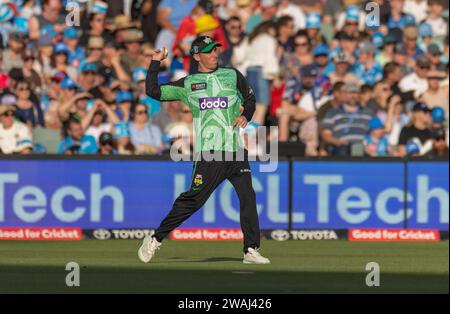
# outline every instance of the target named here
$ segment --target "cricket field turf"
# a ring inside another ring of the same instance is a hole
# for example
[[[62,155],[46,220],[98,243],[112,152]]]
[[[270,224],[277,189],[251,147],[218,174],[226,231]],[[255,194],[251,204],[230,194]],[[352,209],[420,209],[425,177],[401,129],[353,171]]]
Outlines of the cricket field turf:
[[[305,242],[288,241],[284,242],[263,241],[261,253],[271,259],[271,265],[244,265],[242,261],[241,242],[227,242],[165,241],[152,262],[148,264],[141,263],[136,256],[141,241],[127,240],[84,240],[69,242],[26,242],[12,241],[0,242],[0,293],[208,293],[351,293],[449,293],[449,241],[433,243],[360,243],[343,241]],[[80,264],[80,287],[66,287],[66,265],[69,261]],[[380,265],[380,287],[366,287],[366,264],[374,261]]]

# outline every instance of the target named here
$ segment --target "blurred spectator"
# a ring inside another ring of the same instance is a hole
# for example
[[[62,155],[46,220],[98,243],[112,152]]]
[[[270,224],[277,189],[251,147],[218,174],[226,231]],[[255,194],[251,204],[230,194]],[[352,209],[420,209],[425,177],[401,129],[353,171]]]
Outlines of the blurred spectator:
[[[350,62],[350,58],[347,52],[341,51],[336,54],[333,59],[335,70],[330,73],[329,76],[332,84],[339,82],[349,82],[358,83],[360,79],[350,72],[351,66]]]
[[[62,1],[58,0],[42,0],[42,14],[31,17],[29,21],[29,36],[31,40],[37,41],[41,36],[45,36],[53,33],[56,35],[62,33],[65,27],[65,15],[61,14],[63,9]]]
[[[438,44],[434,43],[431,43],[427,48],[427,56],[430,61],[432,70],[438,70],[443,69],[445,68],[445,64],[441,62],[442,51],[441,50]]]
[[[296,1],[290,0],[280,0],[279,3],[278,9],[276,14],[277,18],[288,15],[289,16],[293,19],[294,27],[294,31],[297,31],[301,29],[305,29],[306,25],[306,16],[302,9],[299,5],[292,3]]]
[[[127,69],[127,73],[130,77],[133,69],[138,66],[139,58],[141,51],[141,44],[143,40],[143,32],[137,29],[132,29],[127,32],[127,34],[123,43],[125,48],[125,50],[121,57],[121,62],[125,65],[125,69]]]
[[[433,143],[433,147],[430,151],[425,154],[426,157],[433,158],[439,157],[442,158],[449,158],[449,148],[447,143],[446,142],[446,133],[444,129],[440,128],[441,129],[435,129],[432,133]]]
[[[382,67],[383,67],[388,63],[393,61],[394,57],[394,51],[396,40],[392,35],[388,34],[381,40],[383,40],[380,53],[377,55],[375,59],[378,64]]]
[[[42,80],[38,73],[34,68],[35,61],[36,59],[32,51],[27,49],[22,53],[22,57],[24,65],[22,69],[22,72],[24,80],[28,82],[30,85],[30,89],[35,93],[40,94],[41,90],[42,82]]]
[[[114,139],[112,134],[108,132],[102,132],[99,136],[99,143],[98,154],[101,155],[117,155],[118,153],[115,147]]]
[[[359,57],[354,65],[353,70],[353,74],[364,84],[374,85],[377,82],[382,79],[383,75],[382,69],[380,65],[374,60],[374,55],[376,48],[371,42],[367,41],[363,41],[358,45],[359,53]]]
[[[94,137],[97,143],[99,142],[100,134],[106,132],[112,132],[113,124],[119,123],[119,119],[112,109],[103,101],[99,99],[93,100],[94,102],[93,106],[89,110],[86,116],[82,120],[82,125],[86,135],[90,135]]]
[[[284,57],[284,61],[282,64],[282,73],[286,81],[291,81],[295,85],[299,86],[300,82],[300,70],[303,65],[312,64],[313,60],[310,41],[305,31],[300,31],[295,34],[294,39],[294,46],[295,48],[293,53],[287,53]]]
[[[68,119],[65,123],[65,130],[67,135],[61,142],[58,147],[58,154],[97,154],[98,148],[94,137],[84,134],[83,129],[80,118],[75,115]]]
[[[282,52],[294,52],[294,44],[293,37],[295,33],[295,29],[294,20],[291,16],[287,15],[279,17],[277,24],[277,38],[279,46]],[[279,54],[279,58],[281,57]]]
[[[424,93],[428,90],[428,82],[427,77],[431,67],[431,63],[426,56],[421,56],[416,63],[416,67],[414,72],[402,78],[399,84],[399,87],[402,93],[410,93],[413,99],[417,99]]]
[[[428,4],[428,0],[405,0],[404,6],[403,8],[403,12],[410,15],[414,17],[416,22],[420,22],[424,20],[427,16],[427,12],[429,11]]]
[[[306,28],[307,34],[311,42],[311,46],[316,46],[323,43],[326,43],[326,39],[324,37],[321,32],[321,17],[320,13],[314,12],[310,12],[312,13],[307,14],[306,21]]]
[[[116,147],[118,154],[123,155],[134,155],[135,153],[135,149],[133,144],[131,143],[129,127],[128,128],[128,123],[120,122],[114,125],[114,133],[113,133],[116,145]]]
[[[33,101],[32,94],[29,83],[25,81],[21,81],[17,83],[16,94],[17,98],[16,103],[17,109],[16,114],[17,118],[29,126],[31,129],[38,126],[45,127],[44,117],[41,108],[37,102]]]
[[[343,90],[346,94],[344,103],[340,106],[338,108],[332,109],[328,112],[322,122],[321,129],[321,136],[328,151],[333,156],[348,156],[351,152],[351,145],[355,143],[362,143],[368,130],[368,124],[372,117],[369,110],[370,109],[359,107],[358,100],[360,89],[355,83],[348,83],[344,86]]]
[[[16,111],[15,106],[1,103],[0,106],[0,154],[29,154],[32,150],[32,136],[30,131],[28,127],[24,124],[20,122],[15,120],[15,113]]]
[[[427,75],[428,84],[428,88],[426,92],[421,96],[419,100],[427,104],[429,108],[439,107],[438,106],[443,108],[445,112],[445,117],[448,117],[449,109],[449,90],[448,86],[440,86],[441,82],[447,77],[446,73],[435,70],[430,70]]]
[[[244,33],[243,28],[243,24],[239,17],[234,16],[230,18],[226,23],[225,28],[225,32],[229,46],[229,48],[223,52],[220,57],[224,66],[232,66],[236,67],[239,71],[243,72],[242,65],[245,61],[245,55],[248,48],[248,36]]]
[[[410,121],[410,116],[406,112],[405,107],[401,100],[400,96],[393,94],[388,99],[388,107],[387,111],[385,110],[377,112],[377,117],[384,123],[386,135],[388,136],[389,145],[393,148],[391,155],[398,156],[397,146],[399,142],[399,138],[401,131]]]
[[[385,135],[385,128],[381,120],[377,117],[376,117],[369,121],[368,128],[368,135],[364,138],[365,155],[373,157],[388,156],[389,152],[389,147],[388,140]]]
[[[118,90],[116,93],[116,110],[115,112],[121,121],[125,122],[129,122],[131,119],[131,109],[133,105],[133,97],[131,92],[127,90]]]
[[[429,12],[428,17],[423,21],[431,26],[433,31],[433,37],[438,40],[442,40],[448,33],[448,24],[442,16],[444,9],[443,0],[428,0]]]
[[[153,124],[163,130],[165,129],[165,127],[173,122],[175,122],[178,116],[180,104],[181,104],[180,101],[167,101],[162,104],[161,111],[159,112],[153,117],[152,122]]]
[[[77,70],[71,66],[70,66],[68,62],[69,58],[69,50],[64,42],[59,42],[55,44],[53,50],[53,54],[51,60],[51,64],[52,72],[60,72],[74,80],[76,80],[77,74]]]
[[[260,9],[259,13],[254,14],[250,17],[246,23],[245,29],[248,34],[251,34],[260,24],[264,22],[268,22],[273,20],[277,12],[277,5],[275,0],[260,0]]]
[[[419,154],[423,155],[429,151],[432,147],[432,136],[430,128],[431,120],[430,109],[423,103],[418,103],[414,105],[412,119],[410,125],[404,127],[401,131],[399,139],[399,147],[398,149],[400,156],[404,156],[407,154],[406,147],[408,142],[412,141],[418,146],[420,151]]]
[[[158,23],[162,28],[158,35],[156,39],[155,46],[158,47],[172,47],[178,27],[180,26],[181,22],[185,16],[189,15],[197,3],[197,0],[162,0],[158,8],[157,15],[157,19]],[[169,55],[171,57],[171,50]]]
[[[46,115],[51,115],[45,119],[50,121],[56,123],[54,115],[56,110],[59,120],[62,122],[66,122],[72,116],[78,116],[81,120],[87,115],[86,111],[87,101],[93,97],[91,94],[83,92],[84,93],[79,93],[60,105],[57,102],[53,105],[57,108],[47,110]]]
[[[404,28],[409,25],[413,25],[417,23],[416,22],[414,16],[405,13],[404,8],[405,0],[391,0],[389,1],[391,8],[390,17],[387,22],[387,26],[389,29],[398,28]]]
[[[246,57],[246,77],[249,84],[252,88],[256,98],[256,109],[253,120],[261,125],[265,123],[265,118],[270,102],[270,89],[271,81],[277,78],[279,74],[279,64],[277,58],[277,43],[275,37],[276,33],[275,26],[272,22],[265,22],[258,25],[249,37],[249,45]]]
[[[8,45],[7,49],[3,50],[3,60],[7,60],[7,62],[4,62],[3,67],[5,71],[9,71],[14,68],[22,68],[23,66],[22,52],[23,52],[26,46],[26,36],[22,33],[18,32],[14,32],[9,35]]]
[[[131,141],[136,149],[136,154],[157,154],[161,153],[163,149],[162,138],[162,134],[160,128],[152,124],[148,120],[148,112],[147,107],[143,104],[138,104],[133,107],[132,116],[132,121],[129,126],[130,127]]]

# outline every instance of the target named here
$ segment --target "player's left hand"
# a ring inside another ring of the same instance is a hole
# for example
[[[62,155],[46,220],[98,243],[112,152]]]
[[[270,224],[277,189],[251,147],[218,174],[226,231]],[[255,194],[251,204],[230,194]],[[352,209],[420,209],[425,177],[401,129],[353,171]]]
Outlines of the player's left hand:
[[[245,116],[240,116],[238,117],[237,117],[233,125],[233,129],[234,128],[238,126],[242,128],[245,128],[246,127],[248,122]]]

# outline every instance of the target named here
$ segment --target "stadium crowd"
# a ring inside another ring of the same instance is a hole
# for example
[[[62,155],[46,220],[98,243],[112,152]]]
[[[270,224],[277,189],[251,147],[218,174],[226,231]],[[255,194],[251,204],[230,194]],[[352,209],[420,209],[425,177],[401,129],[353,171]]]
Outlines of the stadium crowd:
[[[186,138],[193,142],[193,118],[188,106],[177,101],[159,103],[145,94],[145,79],[154,48],[168,47],[169,55],[158,78],[160,83],[176,80],[197,70],[195,62],[189,53],[191,43],[197,35],[207,35],[222,44],[220,66],[234,66],[244,74],[253,90],[257,103],[253,120],[242,132],[255,136],[258,126],[277,126],[266,139],[302,144],[306,156],[448,156],[449,73],[448,0],[375,0],[367,6],[367,1],[352,0],[112,0],[107,2],[88,0],[0,0],[0,154],[52,153],[67,154],[165,154],[176,139]]]

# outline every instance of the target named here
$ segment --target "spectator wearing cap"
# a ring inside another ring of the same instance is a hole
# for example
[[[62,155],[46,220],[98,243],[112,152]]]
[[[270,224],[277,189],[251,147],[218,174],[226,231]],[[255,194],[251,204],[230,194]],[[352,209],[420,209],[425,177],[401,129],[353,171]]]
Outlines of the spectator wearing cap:
[[[279,45],[282,49],[282,53],[289,52],[294,52],[294,46],[293,37],[295,33],[295,27],[294,20],[290,15],[286,15],[278,18],[277,25],[277,38]]]
[[[71,79],[67,77],[66,77],[61,81],[60,85],[61,89],[61,94],[60,101],[63,103],[67,101],[75,96],[78,88],[76,82]]]
[[[391,0],[389,1],[391,8],[391,13],[389,18],[387,22],[387,26],[389,29],[398,28],[402,29],[409,25],[415,25],[416,23],[415,18],[411,15],[405,13],[404,10],[404,5],[405,1],[403,0]]]
[[[378,117],[374,117],[369,121],[368,128],[368,133],[364,139],[364,149],[367,156],[373,157],[388,156],[390,151],[390,149],[387,137],[385,135],[385,128],[382,121]]]
[[[406,75],[411,74],[414,70],[414,64],[413,60],[410,62],[408,62],[407,50],[406,45],[404,42],[400,42],[395,45],[394,52],[393,62],[399,64],[401,68],[404,75]],[[413,66],[410,65],[413,64]]]
[[[425,53],[418,46],[418,32],[416,26],[412,25],[409,26],[405,27],[403,34],[404,41],[406,45],[406,53],[409,59],[409,62],[412,62]]]
[[[146,89],[145,82],[147,74],[147,68],[135,68],[133,72],[133,80],[137,85],[137,94],[138,102],[141,103],[146,104],[148,111],[150,119],[161,110],[161,106],[159,101],[148,96],[145,91]]]
[[[42,6],[42,13],[43,14],[31,17],[29,21],[29,35],[31,40],[37,41],[41,36],[45,36],[46,32],[52,32],[60,34],[62,33],[65,27],[65,15],[61,14],[63,9],[63,6],[61,0],[42,0],[41,4]]]
[[[278,110],[279,140],[284,142],[290,140],[290,138],[295,141],[300,138],[300,127],[299,122],[307,120],[315,116],[316,114],[315,109],[308,112],[301,106],[298,105],[306,95],[313,89],[315,80],[316,80],[319,74],[317,67],[311,64],[301,67],[300,76],[299,74],[300,82],[299,87],[293,86],[287,86],[283,96],[282,107]],[[293,133],[291,138],[289,133]]]
[[[402,78],[402,79],[399,83],[399,87],[402,93],[411,93],[414,99],[418,99],[422,94],[428,90],[428,73],[431,67],[431,64],[428,58],[424,55],[417,59],[416,64],[415,71],[409,74]]]
[[[446,66],[445,64],[441,62],[442,51],[441,50],[438,44],[434,43],[431,43],[427,48],[427,56],[430,61],[432,70],[444,69]]]
[[[98,154],[101,155],[117,155],[118,153],[116,149],[115,148],[115,142],[113,136],[110,132],[102,132],[99,137],[98,150]]]
[[[69,50],[64,42],[59,42],[54,45],[53,54],[51,60],[51,64],[52,70],[64,73],[72,79],[76,79],[77,75],[77,70],[71,66],[68,62],[69,54]]]
[[[349,82],[358,83],[359,79],[355,75],[350,72],[351,69],[350,58],[347,52],[341,51],[336,54],[333,59],[334,71],[330,71],[329,75],[331,83],[333,85],[338,82]]]
[[[326,43],[326,39],[324,37],[321,32],[321,25],[322,27],[321,18],[321,14],[316,12],[312,12],[307,14],[306,21],[306,30],[307,34],[311,41],[311,45],[312,47],[316,46],[320,44]]]
[[[65,154],[69,153],[74,154],[96,154],[98,150],[98,147],[94,138],[89,135],[85,135],[82,126],[79,116],[72,116],[65,124],[65,131],[67,135],[60,143],[58,147],[58,154]]]
[[[359,56],[353,67],[353,74],[364,84],[374,85],[376,82],[380,81],[383,77],[383,71],[381,66],[376,62],[374,58],[374,54],[376,50],[375,46],[369,41],[363,41],[358,45],[359,51]]]
[[[32,136],[30,130],[26,125],[19,121],[15,120],[15,115],[16,109],[14,105],[6,104],[2,103],[0,106],[0,154],[29,154],[32,150]]]
[[[116,148],[119,155],[134,155],[135,153],[135,148],[133,144],[131,143],[130,134],[128,123],[120,122],[114,125],[113,135],[116,144]]]
[[[181,23],[184,17],[188,16],[196,5],[198,0],[162,0],[158,7],[157,14],[157,20],[162,29],[157,36],[155,43],[155,47],[164,47],[168,48],[172,47],[176,34],[177,30]]]
[[[447,77],[446,73],[436,70],[430,70],[427,75],[428,84],[428,88],[426,92],[420,97],[419,101],[426,103],[429,108],[441,107],[444,108],[445,116],[448,117],[449,109],[449,86],[441,86],[441,82]]]
[[[257,26],[264,22],[270,21],[274,19],[276,15],[277,11],[277,4],[275,0],[261,0],[260,3],[260,12],[253,15],[249,18],[246,24],[245,29],[248,34],[250,34],[255,30]]]
[[[446,137],[446,142],[448,146],[449,144],[449,133],[448,135],[449,130],[448,123],[445,111],[442,107],[435,107],[431,110],[431,114],[432,122],[431,129],[434,133],[437,129],[441,129],[445,131]]]
[[[299,139],[306,145],[305,152],[305,156],[318,156],[319,140],[317,117],[315,117],[322,106],[332,99],[331,92],[332,92],[332,88],[329,78],[320,74],[315,80],[312,89],[301,98],[298,105],[302,110],[304,115],[308,115],[311,117],[306,119],[301,123],[299,131]]]
[[[86,53],[84,48],[79,45],[80,32],[74,27],[67,27],[63,33],[63,42],[66,44],[68,52],[68,63],[75,68],[78,68],[80,64],[86,57]]]
[[[345,102],[340,106],[338,108],[332,109],[327,113],[321,124],[321,137],[330,155],[335,156],[349,156],[351,145],[355,143],[362,143],[368,130],[368,124],[372,117],[369,109],[361,107],[358,102],[359,94],[360,90],[359,86],[353,83],[345,83],[343,90],[345,93]]]
[[[26,37],[23,33],[17,32],[12,32],[9,36],[7,49],[2,51],[3,56],[3,60],[8,60],[4,63],[3,67],[5,71],[9,71],[14,68],[22,68],[23,66],[22,52],[23,52],[26,46]]]
[[[430,127],[431,123],[431,111],[425,103],[421,103],[419,102],[414,105],[412,112],[412,119],[410,124],[404,127],[401,131],[399,138],[399,145],[398,150],[400,156],[406,156],[406,146],[409,141],[414,141],[419,147],[420,151],[420,155],[424,155],[427,152],[432,148],[432,135]]]
[[[432,131],[433,147],[430,151],[425,154],[425,156],[431,159],[438,158],[449,158],[448,134],[448,130],[447,133],[444,128],[440,128]]]
[[[329,52],[328,45],[324,44],[320,44],[316,46],[314,46],[312,51],[314,59],[314,63],[319,70],[319,73],[326,75],[328,74],[327,70],[327,66],[329,63]]]
[[[280,0],[279,3],[277,12],[276,17],[279,18],[286,15],[290,16],[293,20],[294,24],[294,31],[296,32],[300,30],[301,29],[305,29],[306,25],[306,16],[300,5],[296,4],[295,1],[291,0]]]
[[[136,152],[139,154],[159,154],[163,151],[162,136],[161,130],[157,127],[149,122],[148,113],[147,107],[143,104],[138,104],[133,107],[132,116],[132,121],[129,125],[131,137],[131,141],[136,148]]]
[[[120,122],[119,118],[115,113],[113,109],[102,100],[100,99],[92,99],[93,104],[91,108],[89,108],[87,113],[83,119],[81,120],[84,131],[85,130],[85,134],[93,136],[98,143],[101,132],[111,132],[114,124]]]
[[[279,64],[277,56],[277,46],[275,25],[271,21],[260,23],[249,36],[249,45],[245,60],[246,61],[244,66],[247,80],[254,92],[256,99],[256,109],[253,120],[261,125],[264,124],[266,113],[270,104],[270,90],[271,80],[277,79],[279,75]]]
[[[124,69],[127,70],[127,74],[131,77],[133,69],[139,65],[139,59],[141,52],[141,45],[143,41],[143,34],[141,30],[135,29],[129,29],[123,43],[125,48],[125,50],[121,57],[120,61],[124,65]]]
[[[16,103],[17,109],[16,113],[16,117],[29,126],[31,129],[35,127],[45,127],[44,117],[42,110],[37,101],[36,97],[32,97],[32,92],[30,88],[30,84],[26,81],[20,81],[17,85],[16,91],[15,93],[17,98]]]
[[[333,58],[336,54],[340,52],[344,52],[348,54],[350,64],[352,65],[355,63],[357,54],[356,54],[358,46],[358,38],[352,35],[348,34],[344,32],[343,32],[336,34],[336,38],[338,42],[338,47],[334,48],[331,52],[329,56]]]
[[[448,22],[443,18],[444,6],[443,0],[428,0],[429,12],[428,17],[423,21],[431,26],[433,31],[433,39],[438,40],[443,40],[445,36],[448,36]]]
[[[424,22],[419,25],[419,33],[418,46],[422,51],[426,51],[428,47],[432,42],[433,44],[432,36],[433,38],[433,31],[431,26],[427,23]]]
[[[41,7],[37,2],[36,0],[30,0],[26,1],[23,1],[23,3],[19,13],[21,17],[28,19],[29,19],[33,16],[37,16],[41,14],[42,12]]]
[[[106,31],[106,15],[104,11],[101,6],[97,6],[95,11],[91,12],[88,16],[88,23],[83,29],[79,42],[80,46],[85,47],[87,46],[89,38],[93,36],[99,36],[103,38],[107,42],[114,42],[114,37],[110,33]]]
[[[376,62],[381,66],[383,67],[388,63],[393,61],[394,55],[394,50],[396,41],[395,37],[389,34],[388,33],[383,39],[380,53],[375,57]]]
[[[131,110],[133,103],[133,97],[131,92],[127,90],[118,90],[116,94],[116,113],[120,120],[124,122],[129,122],[131,119]]]
[[[358,36],[360,32],[364,31],[366,26],[365,24],[366,14],[360,9],[358,1],[346,1],[344,11],[338,16],[336,24],[336,29],[340,31],[342,30],[349,34],[354,36]]]
[[[77,81],[79,89],[83,92],[87,92],[91,94],[96,98],[101,98],[102,94],[97,84],[96,80],[96,76],[98,69],[97,64],[93,63],[83,63],[80,68],[80,73]]]

